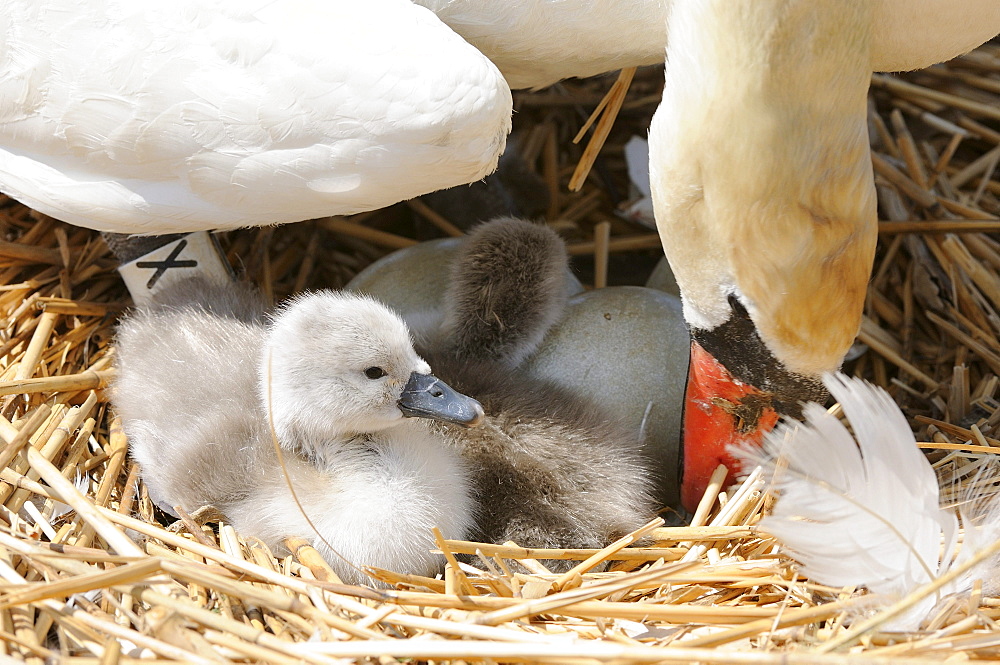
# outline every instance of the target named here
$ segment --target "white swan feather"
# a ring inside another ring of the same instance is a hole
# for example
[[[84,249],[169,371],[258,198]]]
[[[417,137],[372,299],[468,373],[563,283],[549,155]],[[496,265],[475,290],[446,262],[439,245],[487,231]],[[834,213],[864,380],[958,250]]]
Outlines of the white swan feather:
[[[837,418],[815,403],[804,408],[805,424],[785,422],[769,435],[762,449],[744,448],[738,452],[746,461],[762,466],[773,477],[772,486],[778,497],[771,514],[762,520],[760,527],[778,538],[801,565],[803,574],[820,583],[835,586],[862,586],[895,601],[966,561],[999,534],[1000,503],[993,498],[979,508],[987,524],[973,528],[971,514],[960,514],[965,528],[964,547],[957,549],[959,513],[940,508],[938,482],[934,471],[918,447],[902,413],[886,392],[861,380],[828,373],[823,382],[842,406],[854,432],[854,437]],[[915,629],[944,595],[970,592],[974,580],[985,576],[989,584],[995,582],[994,557],[885,625],[895,629]]]

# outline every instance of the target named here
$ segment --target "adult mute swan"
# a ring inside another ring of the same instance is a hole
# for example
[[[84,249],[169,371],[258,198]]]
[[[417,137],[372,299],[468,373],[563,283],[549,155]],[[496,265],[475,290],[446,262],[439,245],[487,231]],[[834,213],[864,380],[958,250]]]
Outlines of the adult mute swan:
[[[650,127],[650,176],[657,225],[680,289],[693,340],[685,409],[683,503],[694,506],[718,462],[732,463],[725,449],[733,442],[758,439],[783,414],[798,415],[801,402],[822,395],[821,374],[839,367],[858,330],[877,238],[876,201],[866,123],[866,99],[872,67],[919,67],[962,52],[1000,31],[1000,4],[981,2],[949,3],[841,2],[834,0],[754,0],[750,2],[702,0],[674,3],[670,12],[665,93]]]
[[[697,349],[735,349],[725,362],[741,382],[758,384],[764,394],[748,397],[704,386],[697,368],[687,410],[692,417],[685,446],[689,506],[721,453],[695,421],[695,404],[706,416],[706,424],[729,424],[721,442],[773,424],[772,395],[782,411],[814,395],[818,372],[836,368],[857,326],[875,231],[862,102],[871,70],[915,69],[958,55],[1000,32],[1000,5],[993,0],[744,1],[580,0],[501,3],[484,0],[420,0],[481,51],[469,46],[428,12],[404,0],[236,2],[232,0],[189,0],[168,4],[151,3],[2,0],[0,71],[0,190],[58,219],[105,230],[146,234],[264,224],[374,208],[428,191],[477,179],[493,168],[510,124],[510,88],[483,53],[498,62],[514,87],[537,87],[561,78],[661,60],[667,48],[667,86],[650,138],[656,216],[699,344]],[[729,296],[750,314],[731,317]]]
[[[134,3],[123,0],[0,0],[0,191],[44,213],[70,223],[106,231],[152,234],[273,224],[374,209],[428,192],[477,180],[494,170],[510,127],[511,98],[508,86],[491,62],[425,9],[404,0],[249,0],[188,0]]]

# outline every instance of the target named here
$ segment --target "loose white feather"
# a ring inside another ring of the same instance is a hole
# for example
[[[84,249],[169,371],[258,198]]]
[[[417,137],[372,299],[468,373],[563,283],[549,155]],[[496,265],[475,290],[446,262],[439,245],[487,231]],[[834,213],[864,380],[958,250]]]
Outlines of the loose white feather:
[[[974,529],[969,511],[943,510],[939,503],[939,488],[935,473],[918,447],[903,414],[886,392],[863,381],[831,373],[823,378],[826,386],[843,407],[855,436],[835,417],[815,403],[804,408],[805,424],[790,422],[779,425],[760,449],[745,448],[737,451],[749,468],[759,464],[772,479],[772,489],[778,497],[771,514],[762,521],[760,527],[778,538],[802,567],[802,572],[815,581],[834,586],[861,586],[895,601],[967,560],[1000,533],[1000,501],[993,498],[977,504],[983,525]],[[988,566],[979,566],[885,625],[888,629],[916,629],[931,609],[946,595],[968,592]],[[963,548],[956,550],[960,514],[966,527]]]

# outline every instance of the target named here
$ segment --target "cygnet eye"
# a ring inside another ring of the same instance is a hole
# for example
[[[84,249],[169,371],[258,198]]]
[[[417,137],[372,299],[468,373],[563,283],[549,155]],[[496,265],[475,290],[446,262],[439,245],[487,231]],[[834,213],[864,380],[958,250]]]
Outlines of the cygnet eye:
[[[366,369],[364,373],[368,378],[373,380],[378,379],[384,377],[387,373],[381,367],[373,366]]]

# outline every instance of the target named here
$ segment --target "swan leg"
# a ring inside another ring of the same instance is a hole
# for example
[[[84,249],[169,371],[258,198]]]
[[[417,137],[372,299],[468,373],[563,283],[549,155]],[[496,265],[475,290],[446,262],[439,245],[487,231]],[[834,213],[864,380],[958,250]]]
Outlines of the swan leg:
[[[139,305],[149,303],[158,293],[184,279],[194,277],[206,278],[213,282],[226,283],[233,279],[232,271],[212,235],[203,231],[185,234],[171,234],[155,236],[135,236],[106,232],[101,235],[121,264],[118,269],[135,303]]]

